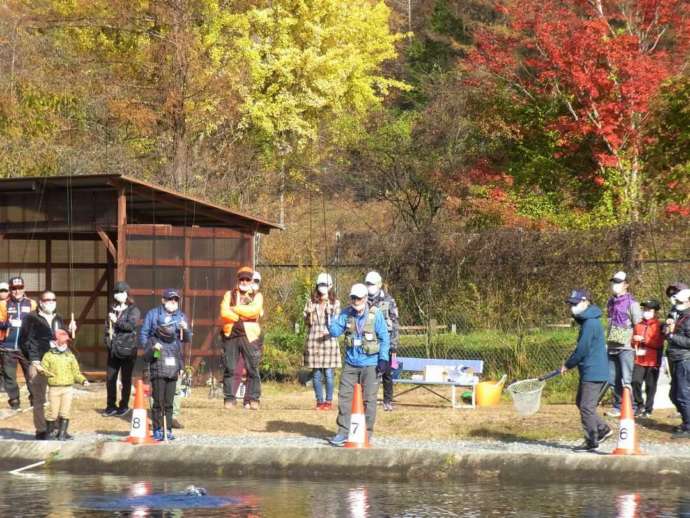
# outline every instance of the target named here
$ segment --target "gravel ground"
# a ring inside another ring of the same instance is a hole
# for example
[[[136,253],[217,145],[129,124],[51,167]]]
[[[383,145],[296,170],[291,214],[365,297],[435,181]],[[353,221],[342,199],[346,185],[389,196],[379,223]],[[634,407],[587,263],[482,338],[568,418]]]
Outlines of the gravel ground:
[[[455,411],[438,403],[431,395],[421,395],[406,400],[406,405],[399,405],[393,413],[378,411],[375,437],[372,442],[375,448],[424,449],[455,453],[493,452],[552,454],[568,453],[573,445],[581,441],[579,417],[574,405],[545,405],[537,415],[529,418],[519,418],[507,402],[496,408]],[[236,447],[327,448],[326,438],[334,435],[336,411],[318,412],[313,409],[312,392],[302,387],[268,384],[264,391],[265,397],[260,412],[237,410],[230,412],[222,410],[222,400],[208,398],[204,389],[195,390],[192,398],[184,401],[181,419],[186,429],[176,431],[177,439],[171,444],[191,444]],[[87,443],[120,439],[128,434],[130,415],[126,418],[105,418],[100,415],[106,393],[101,385],[79,391],[73,405],[74,413],[70,426],[76,441]],[[641,447],[646,454],[658,456],[690,457],[687,441],[671,441],[669,432],[677,420],[670,411],[664,411],[652,420],[640,420],[637,429],[642,439]],[[31,411],[17,413],[0,408],[0,439],[28,440],[33,438]],[[615,435],[600,449],[609,453],[616,445]],[[610,423],[616,431],[616,423],[613,419]]]

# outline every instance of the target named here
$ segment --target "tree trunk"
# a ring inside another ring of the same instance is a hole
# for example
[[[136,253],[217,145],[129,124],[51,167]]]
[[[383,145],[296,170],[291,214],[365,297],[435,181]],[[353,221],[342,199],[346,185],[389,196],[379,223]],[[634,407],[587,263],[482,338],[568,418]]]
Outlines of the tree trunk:
[[[172,161],[171,171],[174,184],[178,190],[186,191],[188,182],[189,158],[189,144],[187,140],[187,126],[185,104],[188,68],[188,42],[186,9],[184,0],[174,0],[172,4],[172,17],[171,38],[173,46],[172,73],[172,83],[170,92],[171,100],[171,113],[173,138]]]

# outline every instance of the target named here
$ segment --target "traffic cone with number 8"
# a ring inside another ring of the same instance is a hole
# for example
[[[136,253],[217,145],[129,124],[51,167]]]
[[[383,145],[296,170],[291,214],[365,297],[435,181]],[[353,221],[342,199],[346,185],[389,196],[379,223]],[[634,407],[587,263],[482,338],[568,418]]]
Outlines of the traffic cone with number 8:
[[[359,383],[355,385],[353,399],[350,425],[348,435],[348,439],[344,446],[347,448],[370,448],[366,426],[366,419],[364,411],[362,390],[362,386]]]
[[[122,441],[137,445],[146,444],[159,444],[151,436],[145,403],[144,386],[143,381],[140,379],[136,381],[134,407],[132,413],[131,427],[129,436]]]
[[[635,428],[635,424],[631,396],[631,388],[628,386],[624,386],[623,389],[619,433],[617,448],[611,453],[614,455],[638,455],[642,454]]]

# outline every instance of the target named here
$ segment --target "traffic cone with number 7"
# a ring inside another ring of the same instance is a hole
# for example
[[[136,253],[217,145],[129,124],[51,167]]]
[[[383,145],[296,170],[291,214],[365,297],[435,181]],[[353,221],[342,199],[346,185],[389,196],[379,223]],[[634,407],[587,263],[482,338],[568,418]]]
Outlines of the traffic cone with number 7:
[[[366,426],[366,419],[364,411],[362,390],[362,386],[359,383],[355,385],[352,406],[350,425],[348,435],[348,439],[344,446],[346,448],[370,448]]]
[[[135,390],[134,409],[133,407],[130,434],[123,442],[127,442],[131,444],[139,445],[144,444],[159,444],[152,437],[150,431],[145,402],[144,385],[142,380],[138,379],[136,383]]]
[[[635,427],[634,415],[632,406],[631,389],[629,386],[624,386],[623,389],[619,433],[617,447],[612,453],[614,455],[641,455],[642,453],[640,449]]]

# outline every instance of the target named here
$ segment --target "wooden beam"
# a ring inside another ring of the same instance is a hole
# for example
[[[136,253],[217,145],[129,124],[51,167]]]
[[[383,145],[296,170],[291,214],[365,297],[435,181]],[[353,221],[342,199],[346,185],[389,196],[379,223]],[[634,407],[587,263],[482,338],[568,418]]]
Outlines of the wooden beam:
[[[108,278],[108,273],[106,269],[103,273],[101,278],[98,282],[86,303],[79,316],[77,320],[81,321],[85,319],[98,297],[102,295],[102,291],[107,282]]]
[[[96,226],[96,231],[99,237],[112,257],[116,259],[117,257],[117,250],[107,234],[100,226]]]
[[[56,269],[102,269],[107,267],[107,263],[75,263],[71,265],[68,263],[56,263],[54,262],[49,264],[53,270]],[[38,262],[0,262],[0,268],[11,269],[48,269],[48,263]]]
[[[175,226],[164,224],[149,225],[145,224],[128,224],[126,230],[128,235],[156,236],[173,237],[183,237],[186,235],[192,238],[241,238],[251,233],[249,232],[240,232],[236,230],[214,227],[193,227]]]
[[[150,258],[137,258],[129,257],[127,260],[129,266],[168,266],[200,268],[222,267],[225,268],[239,268],[241,264],[236,261],[224,260],[190,260],[186,263],[184,258],[170,259],[157,257],[156,259]]]
[[[116,262],[117,280],[125,280],[126,278],[127,261],[126,250],[126,239],[127,234],[126,230],[127,222],[127,204],[126,191],[125,187],[120,187],[118,194],[117,225],[117,260]]]

